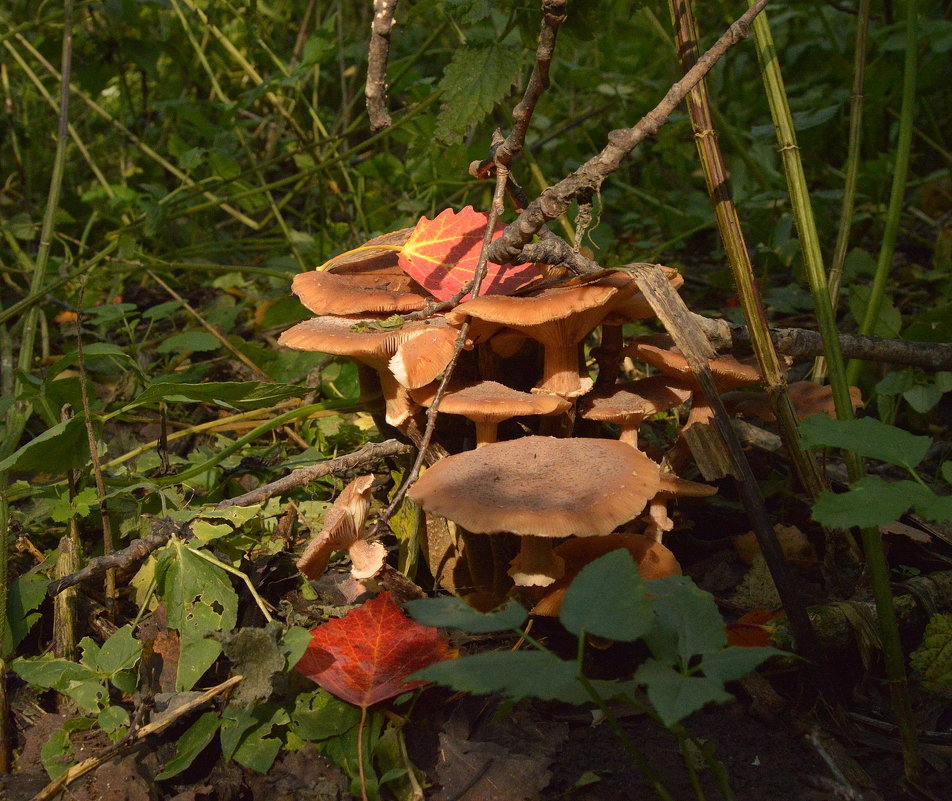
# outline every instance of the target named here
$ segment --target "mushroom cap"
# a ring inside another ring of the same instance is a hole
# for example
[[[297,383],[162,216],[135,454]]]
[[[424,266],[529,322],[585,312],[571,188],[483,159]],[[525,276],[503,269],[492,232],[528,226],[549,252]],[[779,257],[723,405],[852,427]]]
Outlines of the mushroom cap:
[[[661,471],[659,489],[656,497],[667,499],[672,498],[697,498],[710,497],[718,493],[718,487],[688,480],[666,471]]]
[[[338,255],[327,261],[319,269],[329,273],[348,276],[350,281],[356,285],[393,291],[421,293],[422,288],[405,273],[399,265],[399,248],[407,242],[414,228],[406,228],[373,238],[359,247]]]
[[[593,536],[607,534],[637,515],[657,491],[660,483],[658,465],[626,444],[612,440],[529,436],[450,456],[428,469],[409,491],[410,497],[427,511],[446,517],[473,533],[511,532],[518,535],[542,537]]]
[[[279,344],[296,350],[320,352],[337,355],[351,356],[376,367],[386,363],[394,354],[400,344],[445,323],[426,321],[414,322],[395,328],[382,329],[370,327],[364,329],[360,328],[382,322],[377,318],[368,316],[352,317],[321,316],[298,323],[282,333],[278,340]]]
[[[811,381],[798,381],[790,384],[788,388],[791,400],[797,416],[801,421],[816,414],[824,414],[834,418],[836,414],[831,385],[819,385]],[[724,395],[722,399],[730,412],[739,416],[749,418],[757,418],[765,422],[773,422],[776,418],[766,393],[735,391]],[[850,386],[849,393],[854,411],[863,404],[861,391],[858,387]]]
[[[436,317],[428,320],[429,328],[400,343],[389,363],[389,369],[399,383],[409,389],[415,389],[425,386],[435,380],[445,369],[454,356],[459,330],[451,326],[442,318]],[[472,344],[468,340],[464,347],[471,348]]]
[[[649,302],[639,290],[616,306],[609,318],[613,321],[621,322],[648,319],[653,319],[656,315]],[[672,288],[676,290],[684,284],[684,278],[676,268],[662,266],[661,268]]]
[[[392,290],[384,286],[368,286],[354,281],[351,276],[317,270],[313,270],[295,276],[292,282],[292,290],[306,308],[318,315],[337,315],[379,313],[405,313],[423,309],[427,299],[419,293]]]
[[[554,395],[524,393],[492,380],[456,386],[448,390],[440,402],[439,411],[464,416],[473,421],[498,422],[522,415],[546,415],[562,413],[568,410],[571,404],[566,400]],[[428,386],[412,392],[411,397],[422,406],[430,407],[436,393],[436,386]]]
[[[679,352],[663,345],[664,337],[647,337],[635,340],[623,353],[628,356],[656,367],[661,372],[695,386],[697,382],[686,358]],[[742,363],[729,354],[709,361],[708,365],[716,385],[721,390],[728,390],[761,383],[763,379],[757,368]]]
[[[664,375],[658,375],[614,386],[604,392],[592,393],[581,400],[579,408],[583,417],[591,420],[611,422],[637,422],[653,414],[665,411],[686,402],[690,397],[692,391],[685,385]]]
[[[445,315],[451,322],[460,323],[468,316],[490,323],[503,324],[518,330],[525,330],[575,316],[596,309],[603,309],[602,316],[611,310],[609,302],[613,300],[617,302],[637,292],[637,285],[625,273],[613,271],[590,283],[578,285],[552,287],[521,296],[509,295],[483,295],[460,304]],[[597,319],[591,323],[591,329],[597,324]]]

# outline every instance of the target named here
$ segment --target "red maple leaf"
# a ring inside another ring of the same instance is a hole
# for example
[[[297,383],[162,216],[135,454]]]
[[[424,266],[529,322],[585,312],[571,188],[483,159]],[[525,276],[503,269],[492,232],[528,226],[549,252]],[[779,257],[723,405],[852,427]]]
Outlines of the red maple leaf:
[[[475,211],[470,205],[458,213],[450,209],[444,210],[432,220],[422,217],[399,253],[399,266],[438,299],[445,300],[453,296],[474,276],[488,219],[488,214]],[[499,265],[490,262],[480,288],[480,294],[510,294],[539,276],[539,271],[531,264],[517,265]],[[493,234],[493,241],[502,235],[505,225],[498,222]]]
[[[335,695],[363,709],[426,683],[421,681],[407,682],[406,677],[427,666],[452,657],[453,653],[435,628],[419,624],[405,616],[389,593],[385,592],[344,616],[316,627],[311,632],[313,638],[295,669]]]

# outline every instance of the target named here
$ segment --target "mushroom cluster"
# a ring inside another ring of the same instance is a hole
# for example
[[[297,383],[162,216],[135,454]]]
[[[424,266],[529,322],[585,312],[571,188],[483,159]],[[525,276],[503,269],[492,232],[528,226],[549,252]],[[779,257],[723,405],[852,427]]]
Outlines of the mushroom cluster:
[[[287,330],[278,341],[289,348],[352,357],[376,375],[385,403],[385,424],[418,441],[424,409],[434,402],[439,379],[453,357],[463,322],[470,322],[464,350],[441,402],[437,441],[450,455],[428,468],[409,492],[431,521],[443,521],[442,547],[423,548],[433,576],[442,579],[441,563],[452,563],[457,573],[449,583],[454,590],[490,606],[515,587],[556,586],[606,550],[624,546],[653,565],[645,575],[671,575],[680,569],[660,540],[675,525],[667,512],[671,498],[711,496],[716,488],[679,478],[645,453],[637,432],[647,418],[691,402],[687,425],[703,423],[708,406],[684,360],[670,344],[653,337],[624,343],[623,325],[654,316],[632,277],[623,271],[609,270],[554,286],[544,279],[511,295],[483,294],[440,314],[403,316],[431,308],[435,299],[401,269],[395,248],[410,234],[396,231],[294,279],[293,291],[316,316]],[[759,384],[758,372],[727,357],[711,364],[720,391]],[[620,369],[629,358],[644,366],[638,379]],[[586,351],[585,343],[600,331],[598,347]],[[683,282],[676,270],[667,271],[675,289]],[[576,538],[592,545],[566,548]]]

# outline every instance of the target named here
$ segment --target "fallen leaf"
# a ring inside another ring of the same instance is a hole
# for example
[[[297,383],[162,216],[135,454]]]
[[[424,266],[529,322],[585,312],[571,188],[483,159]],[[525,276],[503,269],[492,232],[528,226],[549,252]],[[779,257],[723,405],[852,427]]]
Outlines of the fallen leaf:
[[[744,615],[734,623],[727,626],[728,646],[755,647],[772,646],[770,637],[774,627],[768,623],[778,617],[785,617],[785,613],[760,608],[752,610]]]
[[[322,624],[311,631],[313,639],[295,669],[335,695],[352,704],[365,708],[422,685],[423,681],[406,682],[407,676],[432,664],[451,658],[453,654],[436,628],[419,624],[404,615],[388,593],[382,594],[339,619]]]
[[[489,215],[467,206],[458,213],[450,209],[444,210],[432,220],[422,216],[399,254],[400,267],[435,297],[444,300],[451,298],[474,276]],[[539,276],[539,271],[531,264],[517,265],[499,265],[489,262],[479,294],[510,294]],[[502,235],[505,225],[498,222],[492,240]]]

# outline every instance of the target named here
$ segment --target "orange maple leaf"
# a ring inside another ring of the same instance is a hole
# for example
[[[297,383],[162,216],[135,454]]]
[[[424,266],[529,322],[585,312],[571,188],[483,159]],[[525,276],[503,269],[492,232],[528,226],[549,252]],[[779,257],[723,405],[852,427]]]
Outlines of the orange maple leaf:
[[[445,300],[453,296],[474,276],[483,238],[488,222],[488,214],[475,211],[470,205],[458,212],[447,208],[432,220],[422,217],[399,253],[399,265],[409,275],[438,299]],[[486,275],[481,285],[479,294],[510,294],[539,277],[539,272],[533,264],[514,265],[500,265],[489,262],[487,266]],[[505,225],[498,222],[493,234],[493,241],[502,235]]]
[[[454,657],[453,653],[435,627],[421,625],[406,616],[386,591],[339,619],[322,624],[311,631],[313,639],[295,669],[338,697],[363,709],[424,684],[420,681],[406,682],[408,676],[427,666]]]

